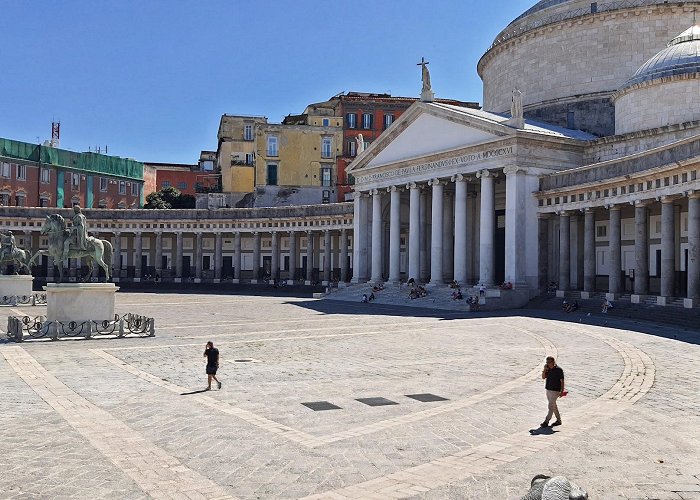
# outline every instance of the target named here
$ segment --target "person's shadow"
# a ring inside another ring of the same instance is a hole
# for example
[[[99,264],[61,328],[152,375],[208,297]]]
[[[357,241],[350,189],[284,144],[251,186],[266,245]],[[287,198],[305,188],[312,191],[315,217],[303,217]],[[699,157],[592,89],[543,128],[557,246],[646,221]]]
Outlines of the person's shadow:
[[[537,427],[539,428],[529,430],[530,435],[536,436],[537,435],[553,435],[556,431],[551,427]]]
[[[210,392],[209,391],[208,389],[204,389],[200,390],[197,390],[179,394],[182,395],[190,395],[202,393],[206,392]]]

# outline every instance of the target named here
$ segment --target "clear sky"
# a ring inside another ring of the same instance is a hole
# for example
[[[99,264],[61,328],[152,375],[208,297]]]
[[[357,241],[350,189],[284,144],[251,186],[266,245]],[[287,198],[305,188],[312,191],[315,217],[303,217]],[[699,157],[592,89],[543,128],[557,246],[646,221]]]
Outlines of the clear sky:
[[[108,144],[109,153],[142,161],[196,163],[201,149],[216,150],[216,132],[222,113],[264,115],[272,122],[280,122],[285,115],[301,113],[307,104],[325,100],[342,91],[388,92],[396,96],[419,96],[421,85],[418,63],[423,55],[430,62],[431,82],[437,97],[482,102],[482,90],[475,66],[497,33],[522,12],[534,4],[536,0],[247,0],[2,0],[2,71],[0,79],[0,137],[35,143],[50,138],[52,117],[61,121],[61,148],[80,151]]]

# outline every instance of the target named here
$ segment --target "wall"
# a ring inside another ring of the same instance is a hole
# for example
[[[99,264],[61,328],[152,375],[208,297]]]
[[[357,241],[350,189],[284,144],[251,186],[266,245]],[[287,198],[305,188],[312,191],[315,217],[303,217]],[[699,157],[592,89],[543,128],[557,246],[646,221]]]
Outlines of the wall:
[[[616,133],[621,134],[686,122],[700,120],[700,76],[689,79],[676,79],[672,81],[660,82],[650,85],[643,85],[622,95],[615,101],[616,113]]]
[[[190,169],[158,169],[156,175],[157,190],[163,189],[165,183],[169,183],[169,186],[174,187],[179,190],[182,194],[195,195],[196,191],[195,187],[197,182],[197,175],[203,174],[202,172],[189,170]]]

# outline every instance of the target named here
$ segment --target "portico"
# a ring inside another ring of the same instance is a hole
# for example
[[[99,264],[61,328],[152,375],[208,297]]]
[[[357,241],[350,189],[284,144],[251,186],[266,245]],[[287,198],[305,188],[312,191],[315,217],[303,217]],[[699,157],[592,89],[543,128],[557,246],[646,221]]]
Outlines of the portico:
[[[493,286],[509,281],[515,289],[535,292],[538,288],[538,251],[537,200],[531,194],[539,189],[539,176],[565,166],[573,166],[582,149],[574,138],[560,132],[526,124],[521,128],[510,125],[505,117],[476,110],[441,104],[420,102],[415,104],[352,164],[349,171],[355,178],[355,210],[354,231],[356,235],[355,263],[370,267],[369,280],[376,283],[413,279],[437,286],[454,280],[462,286],[481,284]],[[365,239],[362,232],[367,227],[371,228],[371,236]],[[366,274],[359,273],[353,280],[360,283]],[[422,274],[424,259],[427,275]]]

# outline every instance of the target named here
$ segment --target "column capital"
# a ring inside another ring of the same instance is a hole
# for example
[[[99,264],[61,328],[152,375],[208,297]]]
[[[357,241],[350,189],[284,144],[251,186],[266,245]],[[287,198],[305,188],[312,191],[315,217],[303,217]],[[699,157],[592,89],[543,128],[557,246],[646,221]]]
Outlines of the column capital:
[[[621,210],[621,206],[620,205],[612,204],[607,204],[606,203],[605,208],[611,211],[617,211]]]
[[[387,186],[386,191],[390,193],[393,192],[401,192],[404,190],[400,187],[395,185],[389,187],[388,188]]]
[[[671,195],[662,195],[664,196],[660,196],[656,197],[656,201],[658,201],[662,203],[663,204],[672,204],[677,198],[677,196]]]
[[[462,174],[457,174],[452,176],[450,180],[455,183],[460,182],[467,182],[472,180],[472,177],[466,176]]]
[[[580,210],[583,214],[594,213],[596,209],[596,207],[586,207]]]
[[[516,173],[527,173],[528,169],[525,167],[515,165],[511,165],[504,168],[503,167],[503,172],[506,176],[518,174]]]
[[[569,217],[572,215],[571,211],[563,210],[561,211],[557,211],[556,214],[563,217]]]
[[[413,182],[406,184],[405,188],[410,190],[419,189],[420,189],[420,187],[416,182]]]
[[[369,193],[373,196],[381,195],[381,193],[380,189],[371,189]]]
[[[446,184],[439,178],[433,178],[435,179],[430,179],[427,184],[430,186],[437,186]]]
[[[654,202],[654,200],[650,200],[646,199],[647,200],[636,200],[632,202],[629,203],[637,208],[639,208],[646,207]]]
[[[689,190],[684,194],[690,199],[699,199],[700,197],[700,190]]]
[[[537,218],[541,220],[549,220],[552,214],[550,213],[538,212],[537,214]]]
[[[497,177],[497,173],[491,171],[486,169],[479,171],[476,174],[477,178],[482,178]]]

